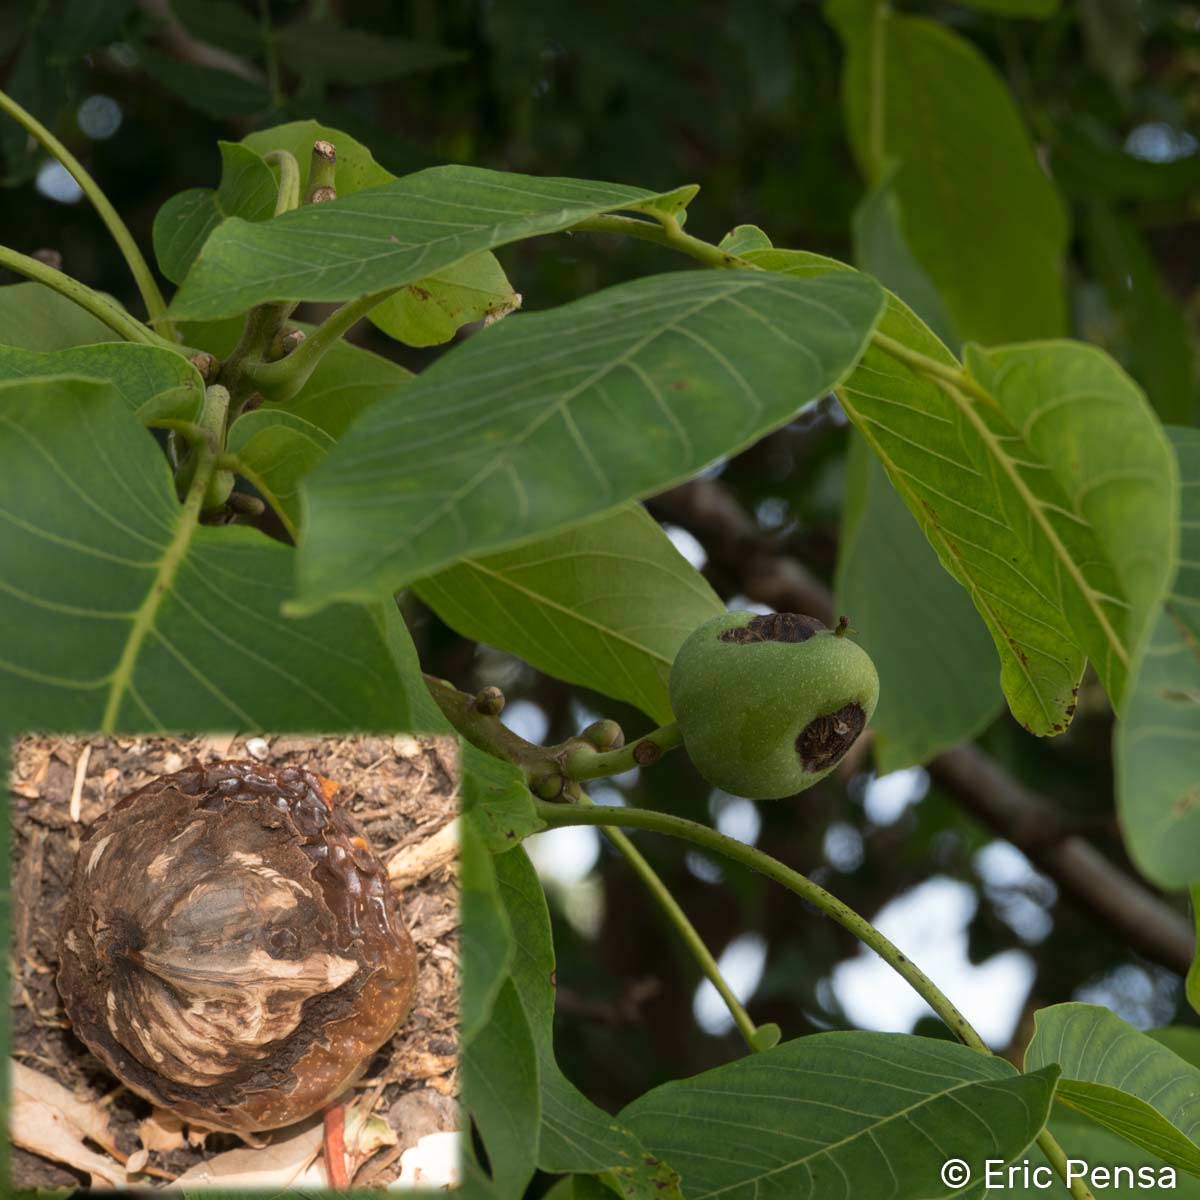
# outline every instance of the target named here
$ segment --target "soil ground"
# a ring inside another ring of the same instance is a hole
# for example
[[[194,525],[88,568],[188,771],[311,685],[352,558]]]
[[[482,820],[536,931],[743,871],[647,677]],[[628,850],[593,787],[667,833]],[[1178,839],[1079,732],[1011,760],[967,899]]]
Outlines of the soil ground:
[[[141,1148],[136,1127],[152,1112],[150,1104],[123,1087],[72,1034],[55,985],[57,926],[79,843],[89,826],[116,801],[156,776],[177,771],[192,760],[253,759],[275,766],[302,764],[342,785],[340,795],[385,863],[398,851],[424,842],[457,816],[455,744],[450,739],[386,736],[244,738],[222,735],[198,737],[27,737],[14,744],[10,784],[12,924],[10,952],[11,1054],[28,1067],[56,1080],[81,1097],[105,1102],[119,1150],[128,1156]],[[427,1134],[457,1127],[458,909],[457,863],[450,862],[405,889],[398,899],[419,955],[418,982],[412,1012],[400,1031],[376,1056],[356,1092],[367,1091],[375,1115],[384,1118],[399,1137],[398,1146],[381,1150],[358,1168],[355,1185],[384,1187],[399,1175],[399,1153]],[[87,1187],[86,1175],[13,1146],[11,1183],[18,1188]],[[203,1145],[149,1154],[146,1185],[160,1184],[221,1151],[242,1145],[234,1135],[209,1134]]]

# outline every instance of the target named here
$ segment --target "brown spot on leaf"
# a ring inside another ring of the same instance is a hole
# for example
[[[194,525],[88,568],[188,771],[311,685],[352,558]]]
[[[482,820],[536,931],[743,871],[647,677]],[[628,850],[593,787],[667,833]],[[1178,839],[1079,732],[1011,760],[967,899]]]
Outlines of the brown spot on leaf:
[[[432,297],[428,289],[416,284],[410,284],[407,289],[419,299],[424,300],[428,300]]]
[[[813,773],[827,769],[840,760],[862,731],[866,723],[866,714],[860,705],[852,702],[832,713],[817,717],[804,728],[796,739],[796,748],[805,771]]]
[[[1181,817],[1200,807],[1200,786],[1182,795],[1176,800],[1172,806],[1173,815]]]
[[[816,618],[802,614],[786,613],[773,613],[753,617],[746,625],[725,630],[717,636],[719,641],[741,644],[748,644],[768,642],[799,643],[826,629],[825,623]]]

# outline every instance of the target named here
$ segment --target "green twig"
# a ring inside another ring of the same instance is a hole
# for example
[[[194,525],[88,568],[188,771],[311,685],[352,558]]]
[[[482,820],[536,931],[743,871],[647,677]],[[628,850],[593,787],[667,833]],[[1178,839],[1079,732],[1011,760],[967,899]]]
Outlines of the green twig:
[[[246,374],[256,390],[266,399],[276,403],[285,403],[296,395],[307,381],[324,355],[350,328],[398,289],[389,289],[361,297],[343,304],[319,325],[286,357],[274,362],[261,361],[246,364]]]
[[[274,216],[297,209],[300,202],[300,175],[298,162],[293,154],[286,150],[277,149],[264,154],[264,161],[279,168],[279,181]]]
[[[126,341],[159,346],[179,350],[178,346],[167,341],[128,313],[108,297],[73,278],[34,258],[22,254],[7,247],[0,246],[0,266],[49,287],[87,311]]]
[[[478,748],[496,757],[527,769],[534,766],[546,756],[547,751],[527,741],[506,727],[487,704],[481,705],[476,697],[461,691],[445,680],[426,674],[424,680],[431,695],[451,724],[469,741]]]
[[[147,310],[151,324],[158,327],[168,340],[175,341],[176,334],[173,324],[166,314],[166,303],[150,269],[129,230],[102,190],[78,160],[47,128],[8,95],[0,90],[0,109],[12,117],[53,156],[68,171],[91,202],[117,244],[130,269]]]
[[[155,417],[146,422],[148,427],[166,430],[178,433],[184,436],[190,444],[207,443],[211,449],[215,450],[210,431],[200,424],[173,418]]]
[[[619,749],[601,752],[585,744],[580,745],[568,753],[563,762],[563,771],[568,778],[580,781],[612,776],[638,767],[655,763],[668,751],[680,745],[683,740],[678,725],[673,722],[663,726]]]
[[[337,156],[335,146],[327,140],[319,139],[314,142],[310,160],[310,168],[308,180],[308,202],[312,203],[320,200],[322,196],[336,196],[336,176]]]
[[[1066,1154],[1060,1144],[1047,1127],[1037,1137],[1036,1142],[1055,1171],[1065,1182],[1068,1178],[1068,1163]],[[1076,1200],[1095,1200],[1093,1194],[1084,1178],[1076,1176],[1068,1183],[1069,1190]]]
[[[254,373],[267,361],[287,319],[295,307],[292,301],[264,303],[251,308],[247,314],[239,341],[222,366],[220,378],[232,395],[234,415],[239,414],[253,392],[260,390]],[[276,399],[273,397],[264,395],[264,399]]]
[[[662,812],[622,807],[584,807],[558,803],[534,801],[538,816],[550,827],[573,825],[612,825],[643,829],[677,837],[735,860],[783,885],[826,914],[878,954],[909,983],[963,1043],[983,1053],[991,1053],[987,1045],[959,1011],[934,983],[871,924],[837,898],[801,874],[754,847],[742,843],[702,824]]]
[[[681,251],[710,267],[721,269],[756,269],[752,263],[738,256],[729,254],[718,247],[684,232],[675,217],[664,214],[654,221],[614,215],[602,215],[586,219],[571,227],[571,232],[594,232],[619,234],[644,240]]]
[[[731,1015],[736,1026],[751,1050],[759,1050],[755,1040],[756,1026],[734,993],[722,974],[718,964],[701,937],[667,887],[630,839],[618,828],[603,828],[604,834],[623,856],[633,870],[642,880],[698,964],[702,972],[719,994]],[[579,798],[582,803],[590,805],[593,801],[580,791]]]

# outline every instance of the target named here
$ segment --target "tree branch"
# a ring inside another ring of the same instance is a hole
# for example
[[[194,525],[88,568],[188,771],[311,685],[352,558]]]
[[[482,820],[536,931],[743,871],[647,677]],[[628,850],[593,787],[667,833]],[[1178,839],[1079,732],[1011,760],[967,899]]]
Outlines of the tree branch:
[[[1193,933],[1186,919],[1130,874],[1125,873],[1082,836],[1062,834],[1063,820],[1054,803],[1019,784],[977,746],[967,743],[939,755],[927,765],[932,777],[975,817],[1018,848],[1094,918],[1119,933],[1128,945],[1144,956],[1182,974],[1188,970],[1193,950]],[[827,587],[784,551],[772,536],[761,531],[727,486],[716,480],[696,480],[671,490],[647,503],[654,516],[685,529],[703,543],[713,567],[731,577],[743,594],[778,611],[801,611],[833,624],[833,599]]]

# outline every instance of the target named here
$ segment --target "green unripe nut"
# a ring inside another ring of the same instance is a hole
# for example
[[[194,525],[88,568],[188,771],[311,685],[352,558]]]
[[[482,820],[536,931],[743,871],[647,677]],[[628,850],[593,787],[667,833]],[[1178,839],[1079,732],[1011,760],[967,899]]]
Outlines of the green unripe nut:
[[[714,618],[695,630],[683,644],[673,664],[670,679],[670,699],[689,757],[707,781],[731,794],[756,799],[777,799],[802,791],[830,773],[862,731],[876,707],[879,687],[876,669],[866,651],[844,636],[844,623],[835,632],[813,617],[784,613],[763,615],[737,610]]]

